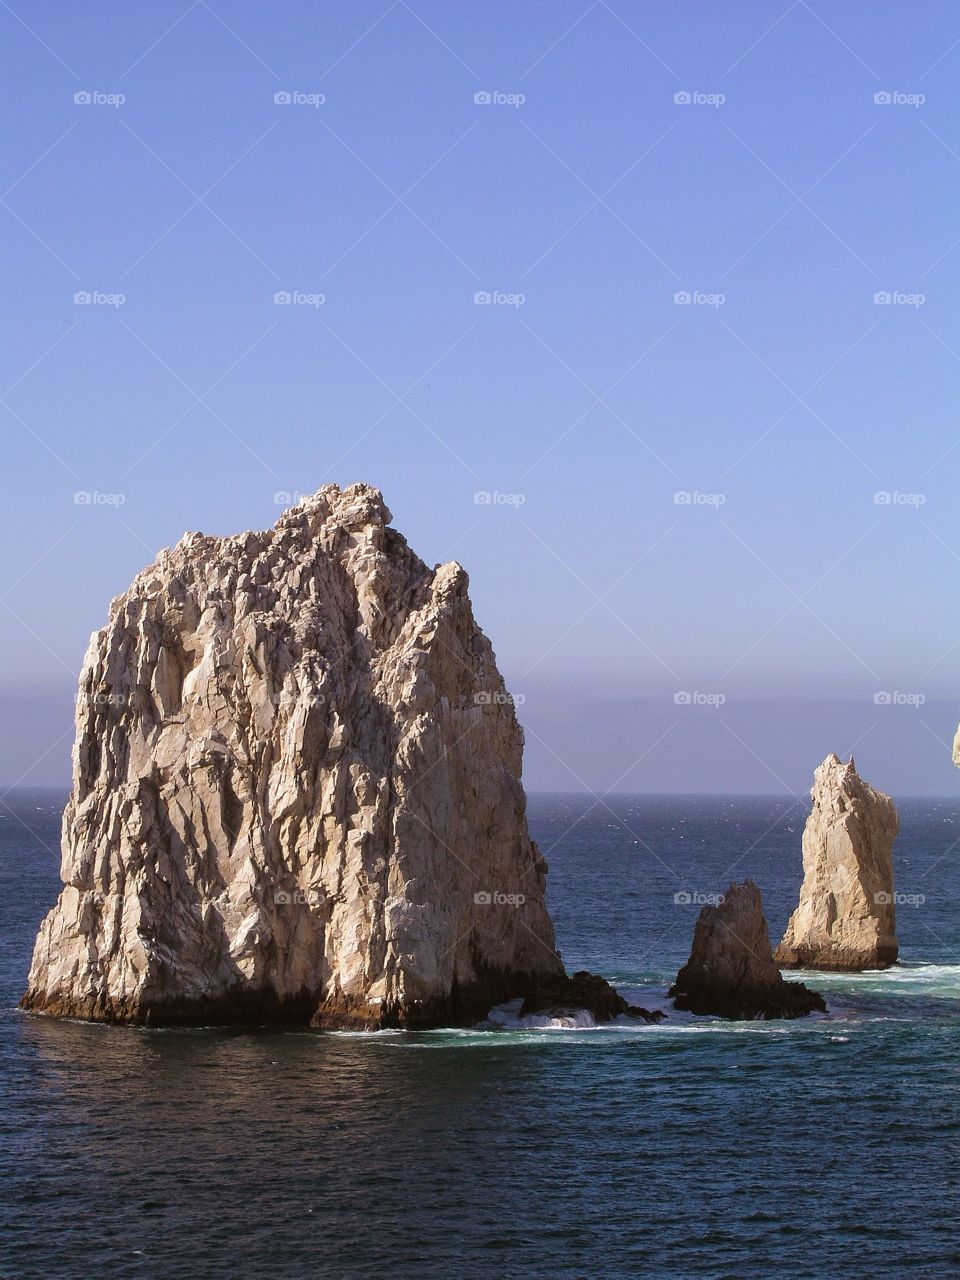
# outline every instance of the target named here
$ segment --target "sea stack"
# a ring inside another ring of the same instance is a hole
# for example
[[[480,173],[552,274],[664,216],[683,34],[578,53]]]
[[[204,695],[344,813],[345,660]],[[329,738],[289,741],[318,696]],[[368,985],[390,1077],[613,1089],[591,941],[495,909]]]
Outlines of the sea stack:
[[[690,956],[668,993],[678,1009],[700,1014],[713,1014],[732,1019],[763,1019],[797,1018],[826,1008],[822,997],[802,984],[784,980],[774,960],[758,887],[749,879],[742,884],[732,884],[719,904],[704,906],[697,921]]]
[[[813,806],[802,835],[803,877],[798,906],[775,953],[781,967],[852,971],[889,967],[897,960],[898,950],[895,928],[895,900],[892,851],[899,824],[893,799],[869,786],[857,774],[853,757],[845,764],[832,752],[815,771],[812,794]]]
[[[544,899],[546,866],[528,832],[520,775],[523,736],[489,642],[473,619],[466,572],[455,562],[430,569],[411,551],[374,487],[330,485],[284,513],[273,529],[227,537],[186,534],[112,602],[107,625],[92,637],[80,678],[71,794],[62,821],[62,894],[39,930],[23,1008],[57,1015],[140,1024],[271,1023],[333,1027],[431,1026],[476,1020],[493,1005],[549,986],[565,977]]]

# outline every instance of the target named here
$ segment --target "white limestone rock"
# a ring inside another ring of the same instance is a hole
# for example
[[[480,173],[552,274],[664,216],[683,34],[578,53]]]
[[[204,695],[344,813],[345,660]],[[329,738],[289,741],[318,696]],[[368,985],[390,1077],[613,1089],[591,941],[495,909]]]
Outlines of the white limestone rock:
[[[454,562],[429,570],[394,529],[380,493],[367,485],[329,486],[282,515],[274,529],[221,538],[192,533],[157,558],[111,606],[108,624],[92,637],[80,679],[72,792],[63,817],[62,895],[39,930],[23,1008],[68,1016],[143,1023],[274,1022],[328,1026],[416,1026],[468,1020],[563,973],[544,899],[545,865],[528,833],[520,775],[523,737],[489,642],[473,620],[466,572]]]
[[[832,752],[815,771],[811,810],[802,837],[804,875],[799,904],[776,951],[776,961],[783,967],[853,971],[889,967],[898,956],[895,921],[895,900],[892,851],[899,824],[893,799],[868,785],[858,776],[852,757],[846,765]]]

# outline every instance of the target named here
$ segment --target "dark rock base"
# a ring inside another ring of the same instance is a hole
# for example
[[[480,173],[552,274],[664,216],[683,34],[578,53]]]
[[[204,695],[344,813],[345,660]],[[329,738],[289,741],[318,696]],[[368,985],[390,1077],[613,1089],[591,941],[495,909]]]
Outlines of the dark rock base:
[[[237,988],[218,997],[187,1000],[157,999],[131,1004],[96,995],[78,999],[27,991],[19,1007],[28,1012],[69,1019],[147,1027],[225,1026],[255,1028],[337,1030],[422,1029],[472,1025],[484,1019],[493,1006],[524,997],[523,1014],[539,1012],[561,1017],[585,1008],[599,1024],[624,1014],[654,1022],[666,1015],[629,1005],[604,978],[583,972],[567,977],[489,972],[475,983],[460,986],[445,997],[399,1005],[379,1005],[338,995],[324,999],[322,993],[307,990],[282,998],[270,989]]]
[[[668,996],[673,999],[677,1009],[701,1015],[713,1015],[735,1020],[766,1019],[791,1019],[806,1016],[814,1012],[826,1012],[826,1005],[822,996],[801,983],[782,981],[770,986],[742,991],[723,986],[712,987],[705,985],[686,987],[681,982],[682,970],[676,984],[669,989]]]
[[[149,1027],[229,1026],[290,1028],[307,1026],[317,1003],[317,996],[309,991],[282,998],[274,991],[239,988],[214,998],[146,1000],[134,1003],[99,995],[91,995],[80,999],[27,991],[18,1006],[25,1011],[48,1016],[110,1024]]]
[[[632,1006],[602,977],[583,971],[579,971],[571,976],[564,976],[536,986],[526,997],[520,1011],[521,1016],[540,1013],[553,1017],[571,1016],[580,1010],[587,1010],[597,1023],[608,1022],[621,1015],[635,1017],[648,1022],[656,1022],[667,1016],[661,1011],[649,1011],[638,1006]]]

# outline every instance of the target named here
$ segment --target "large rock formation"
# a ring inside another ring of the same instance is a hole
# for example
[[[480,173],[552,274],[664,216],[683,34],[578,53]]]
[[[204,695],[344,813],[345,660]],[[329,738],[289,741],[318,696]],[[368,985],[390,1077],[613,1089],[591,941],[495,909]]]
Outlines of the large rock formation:
[[[898,945],[895,933],[895,901],[892,850],[899,824],[892,798],[872,788],[858,776],[852,757],[846,765],[832,752],[816,770],[812,792],[813,806],[803,831],[802,844],[804,877],[797,908],[776,951],[776,959],[782,967],[854,971],[891,966],[897,959]]]
[[[62,894],[39,930],[23,1008],[61,1015],[144,1023],[262,1022],[365,1027],[432,1025],[481,1017],[492,1004],[525,994],[564,976],[544,898],[546,867],[528,833],[521,782],[522,733],[488,641],[473,620],[466,572],[455,562],[430,569],[406,546],[375,488],[328,486],[283,515],[272,530],[222,538],[193,533],[162,553],[111,606],[108,624],[92,637],[80,679],[72,791],[63,819]]]
[[[773,1018],[796,1018],[826,1008],[822,997],[802,984],[784,980],[774,960],[763,911],[760,891],[750,879],[742,884],[732,884],[719,904],[704,906],[697,921],[690,958],[680,970],[668,994],[677,1008],[699,1014],[714,1014],[733,1019]]]

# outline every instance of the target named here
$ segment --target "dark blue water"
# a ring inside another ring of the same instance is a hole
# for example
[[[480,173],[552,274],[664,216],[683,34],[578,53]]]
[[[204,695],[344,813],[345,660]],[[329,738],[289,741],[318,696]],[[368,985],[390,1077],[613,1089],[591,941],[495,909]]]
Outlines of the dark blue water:
[[[4,1277],[614,1277],[933,1276],[960,1272],[960,870],[960,801],[902,801],[897,889],[920,900],[897,909],[903,965],[885,974],[816,977],[831,1010],[827,1017],[792,1023],[728,1024],[676,1014],[660,1026],[320,1035],[134,1030],[61,1023],[16,1013],[37,923],[57,895],[59,793],[17,791],[0,804],[0,1274]],[[779,936],[800,884],[799,840],[807,805],[774,799],[620,797],[595,805],[579,796],[534,796],[530,805],[533,830],[551,864],[550,897],[565,961],[611,976],[632,1000],[667,1007],[663,991],[687,953],[698,906],[673,901],[676,893],[711,894],[749,873],[763,887],[772,936]]]

